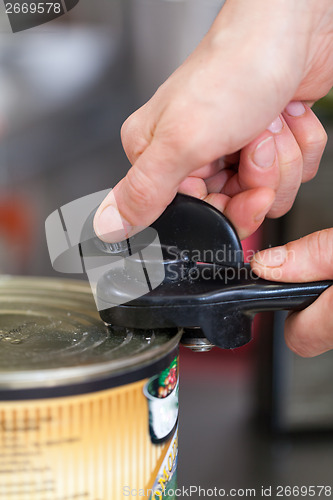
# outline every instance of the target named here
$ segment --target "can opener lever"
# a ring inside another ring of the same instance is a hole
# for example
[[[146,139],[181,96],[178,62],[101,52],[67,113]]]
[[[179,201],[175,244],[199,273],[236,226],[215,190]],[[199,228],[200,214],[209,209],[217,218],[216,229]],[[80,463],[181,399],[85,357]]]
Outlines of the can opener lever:
[[[157,286],[149,286],[149,292],[132,300],[126,300],[126,292],[122,292],[122,277],[113,271],[103,274],[98,281],[96,295],[107,304],[115,303],[113,307],[105,307],[99,311],[104,323],[131,328],[154,329],[176,327],[184,327],[183,343],[194,350],[202,351],[209,350],[213,345],[226,349],[241,347],[251,340],[251,325],[255,313],[268,310],[300,310],[305,308],[317,299],[333,282],[329,281],[298,283],[285,283],[269,281],[258,278],[244,262],[241,244],[235,229],[225,216],[212,206],[198,199],[177,193],[175,198],[160,217],[150,227],[157,231],[162,251],[164,271],[163,281]],[[125,271],[130,278],[131,266],[142,265],[142,256],[144,248],[154,244],[151,234],[143,232],[116,246],[110,245],[107,251],[110,255],[114,250],[121,253],[123,248],[131,257]],[[146,279],[156,263],[153,258],[145,262],[143,270]],[[105,250],[108,244],[103,244]]]

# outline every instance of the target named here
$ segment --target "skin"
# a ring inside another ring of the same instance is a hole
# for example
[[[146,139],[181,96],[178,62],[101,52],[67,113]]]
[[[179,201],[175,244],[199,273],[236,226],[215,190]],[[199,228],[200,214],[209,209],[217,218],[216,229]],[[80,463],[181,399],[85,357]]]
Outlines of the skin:
[[[254,271],[262,277],[268,279],[272,279],[276,281],[297,282],[333,279],[333,229],[326,229],[312,234],[281,247],[265,250],[255,255],[251,265]],[[333,296],[333,285],[321,294],[317,300],[303,311],[289,314],[285,326],[285,336],[287,344],[292,351],[304,357],[316,356],[333,348],[333,316],[332,312]]]
[[[310,180],[316,173],[327,139],[325,131],[311,109],[311,104],[328,93],[333,84],[333,5],[331,0],[250,0],[227,0],[210,30],[196,49],[188,58],[161,86],[150,100],[127,119],[122,128],[122,142],[132,167],[99,207],[94,222],[95,231],[102,240],[111,242],[133,234],[156,219],[179,191],[201,198],[221,210],[233,223],[242,239],[257,230],[265,216],[278,217],[286,213],[291,207],[301,183]],[[294,321],[292,328],[294,338],[300,335],[298,324]],[[301,265],[297,260],[293,268],[301,270],[294,280],[302,279]]]

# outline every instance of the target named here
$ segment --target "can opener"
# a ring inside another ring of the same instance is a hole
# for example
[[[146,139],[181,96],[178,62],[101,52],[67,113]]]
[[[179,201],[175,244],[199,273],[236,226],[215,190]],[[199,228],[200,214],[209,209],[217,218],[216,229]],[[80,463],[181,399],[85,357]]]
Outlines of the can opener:
[[[102,320],[109,325],[140,329],[184,328],[182,343],[196,351],[206,351],[215,346],[226,349],[232,349],[242,346],[251,340],[251,328],[254,315],[259,311],[288,310],[302,310],[316,300],[333,282],[325,281],[298,283],[285,283],[269,281],[256,277],[248,264],[244,264],[242,247],[235,229],[224,215],[206,202],[179,193],[160,217],[150,227],[157,231],[163,255],[164,279],[157,287],[150,286],[147,269],[154,269],[154,258],[149,262],[142,260],[142,252],[152,241],[152,236],[144,231],[118,244],[106,244],[95,238],[82,237],[84,254],[96,255],[96,248],[107,254],[125,254],[133,256],[130,265],[125,272],[128,278],[135,266],[143,266],[144,275],[148,282],[149,292],[131,301],[122,288],[123,277],[114,272],[104,273],[98,281],[96,292],[98,298],[108,304],[115,303],[114,307],[106,307],[99,311]],[[92,228],[93,211],[86,225]]]

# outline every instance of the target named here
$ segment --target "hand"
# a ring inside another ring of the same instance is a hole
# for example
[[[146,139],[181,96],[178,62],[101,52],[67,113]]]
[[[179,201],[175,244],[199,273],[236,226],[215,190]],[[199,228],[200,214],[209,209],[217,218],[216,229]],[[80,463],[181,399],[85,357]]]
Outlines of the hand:
[[[252,270],[262,278],[288,282],[301,282],[333,279],[333,228],[317,232],[283,246],[262,251],[256,254],[251,262]],[[285,335],[287,344],[291,350],[300,355],[306,357],[316,356],[333,348],[333,285],[321,294],[315,302],[302,311],[289,314],[285,326]]]
[[[122,128],[123,145],[132,167],[98,209],[94,224],[96,233],[106,241],[113,241],[112,231],[122,229],[124,237],[136,233],[136,226],[148,226],[158,217],[172,200],[178,190],[204,199],[224,212],[234,224],[242,239],[258,228],[266,214],[273,217],[283,215],[291,206],[301,183],[310,179],[315,175],[326,141],[326,134],[308,105],[326,94],[333,83],[333,6],[331,0],[295,0],[291,2],[278,0],[227,0],[209,32],[189,58],[178,68],[147,103],[127,119]]]

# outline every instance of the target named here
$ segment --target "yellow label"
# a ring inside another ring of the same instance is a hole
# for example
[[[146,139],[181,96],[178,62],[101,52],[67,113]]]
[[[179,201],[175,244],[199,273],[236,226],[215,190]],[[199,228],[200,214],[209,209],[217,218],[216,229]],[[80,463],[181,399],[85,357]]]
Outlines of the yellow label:
[[[131,384],[90,394],[60,398],[0,403],[0,500],[122,500],[125,485],[129,485],[137,491],[153,484],[157,473],[169,449],[170,441],[159,444],[153,444],[149,433],[148,404],[143,392],[147,379]]]

